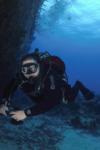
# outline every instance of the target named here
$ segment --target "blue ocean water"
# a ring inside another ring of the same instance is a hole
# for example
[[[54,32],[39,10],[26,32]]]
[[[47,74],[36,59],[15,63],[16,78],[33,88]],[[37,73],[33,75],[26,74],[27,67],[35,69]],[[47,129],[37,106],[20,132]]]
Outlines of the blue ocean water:
[[[77,80],[81,80],[85,85],[98,94],[100,93],[100,79],[99,81],[100,74],[100,49],[100,43],[99,45],[100,37],[100,31],[99,27],[100,21],[100,0],[86,0],[88,1],[80,0],[46,0],[43,4],[39,13],[36,25],[35,38],[31,45],[30,52],[37,48],[37,47],[43,51],[47,50],[52,54],[59,56],[63,59],[66,65],[66,70],[68,74],[69,81],[72,85]],[[34,117],[27,118],[24,123],[16,126],[10,123],[10,117],[0,117],[0,150],[64,150],[99,150],[100,148],[100,96],[98,96],[92,101],[87,103],[83,98],[79,97],[76,103],[66,105],[62,103],[58,108],[58,106],[50,111],[44,114],[39,115]],[[27,106],[31,104],[31,101],[20,91],[16,91],[13,101],[17,106],[20,102],[22,108]]]
[[[35,35],[35,41],[33,41],[31,47],[30,51],[35,50],[33,49],[37,47],[39,48],[43,51],[47,50],[52,54],[59,56],[64,60],[66,65],[66,69],[68,73],[69,78],[69,82],[73,84],[76,80],[80,80],[85,83],[88,87],[98,94],[100,93],[100,79],[99,81],[100,73],[100,58],[99,60],[100,54],[100,31],[99,27],[100,23],[100,4],[99,0],[94,1],[92,0],[87,0],[86,2],[83,0],[67,0],[69,1],[64,0],[60,0],[56,1],[54,0],[48,1],[49,0],[45,1],[40,11],[39,17],[37,21],[37,25]]]

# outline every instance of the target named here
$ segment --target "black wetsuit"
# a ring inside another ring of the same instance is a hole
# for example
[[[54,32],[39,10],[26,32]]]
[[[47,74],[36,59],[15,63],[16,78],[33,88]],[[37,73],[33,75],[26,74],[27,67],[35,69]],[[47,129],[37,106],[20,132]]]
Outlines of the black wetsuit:
[[[78,80],[72,88],[68,83],[67,83],[63,77],[63,75],[56,72],[56,68],[49,70],[50,69],[49,66],[44,66],[42,65],[39,76],[33,80],[28,80],[22,75],[20,75],[18,74],[15,79],[13,79],[9,85],[8,85],[4,91],[4,93],[3,98],[4,98],[9,101],[9,97],[15,92],[18,87],[26,93],[32,100],[36,102],[36,105],[31,107],[30,109],[25,110],[25,113],[30,116],[38,115],[39,114],[47,111],[55,106],[61,102],[63,98],[67,99],[69,101],[73,101],[76,97],[79,91],[80,90],[87,99],[89,99],[93,97],[93,94],[79,81]]]
[[[61,102],[62,98],[62,91],[60,83],[61,77],[54,71],[49,70],[48,66],[47,65],[44,69],[42,66],[42,71],[39,73],[42,75],[40,75],[36,78],[32,80],[27,80],[23,75],[19,75],[19,74],[11,81],[9,85],[7,85],[4,91],[3,98],[9,101],[11,95],[15,92],[17,88],[19,88],[25,92],[35,103],[36,101],[36,105],[27,110],[31,112],[28,114],[26,109],[27,116],[28,115],[37,115],[41,113],[45,112],[52,108]]]

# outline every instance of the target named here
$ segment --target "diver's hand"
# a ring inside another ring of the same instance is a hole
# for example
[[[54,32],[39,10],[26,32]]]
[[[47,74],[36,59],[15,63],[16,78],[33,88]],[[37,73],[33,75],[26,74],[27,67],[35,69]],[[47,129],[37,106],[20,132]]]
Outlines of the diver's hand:
[[[19,110],[21,111],[14,111],[10,112],[11,118],[15,119],[17,121],[21,121],[27,118],[27,117],[23,110]]]
[[[0,105],[0,114],[3,115],[7,116],[6,110],[7,111],[8,111],[8,107],[4,104]]]

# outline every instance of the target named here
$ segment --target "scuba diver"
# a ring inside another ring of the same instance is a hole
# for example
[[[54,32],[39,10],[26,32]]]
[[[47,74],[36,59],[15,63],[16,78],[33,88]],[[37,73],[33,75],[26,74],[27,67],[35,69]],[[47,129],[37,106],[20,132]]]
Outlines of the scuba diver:
[[[33,106],[24,110],[14,110],[8,113],[12,116],[10,117],[14,119],[17,121],[21,121],[25,119],[29,116],[32,116],[40,114],[48,111],[62,101],[65,103],[69,102],[73,102],[77,96],[78,92],[81,91],[85,98],[88,100],[92,99],[94,96],[93,92],[92,92],[83,85],[80,81],[76,81],[75,85],[72,87],[69,85],[66,73],[65,72],[65,65],[64,63],[59,57],[50,55],[48,52],[40,52],[39,49],[35,49],[34,53],[28,54],[22,58],[19,67],[18,72],[15,77],[5,89],[4,92],[2,102],[0,106],[0,114],[7,115],[8,106],[9,106],[11,99],[11,97],[16,90],[18,88],[19,88],[27,94],[29,98],[31,98],[34,103],[35,101],[35,106]]]

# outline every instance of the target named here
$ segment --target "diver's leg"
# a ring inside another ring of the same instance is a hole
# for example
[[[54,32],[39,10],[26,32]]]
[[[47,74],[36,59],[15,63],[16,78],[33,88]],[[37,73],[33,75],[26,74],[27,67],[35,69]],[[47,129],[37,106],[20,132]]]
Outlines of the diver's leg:
[[[72,88],[70,85],[66,84],[66,86],[64,88],[65,93],[64,91],[65,95],[65,100],[68,100],[70,102],[74,101],[77,96],[80,90],[86,99],[87,100],[89,100],[93,98],[94,96],[94,94],[88,89],[79,81],[76,81],[76,82]]]
[[[77,95],[79,90],[77,86],[76,87],[76,83],[73,88],[68,84],[65,85],[65,87],[64,85],[62,89],[63,93],[64,101],[67,102],[69,101],[70,102],[74,101]]]
[[[79,81],[76,81],[75,85],[72,87],[72,97],[74,100],[80,90],[86,99],[87,100],[89,100],[93,98],[94,96],[94,95],[89,89],[84,86],[86,85],[82,85],[84,84]]]
[[[70,102],[74,101],[77,96],[80,89],[80,86],[78,82],[76,82],[73,87],[69,86],[68,87],[66,91],[67,96],[69,101]]]

